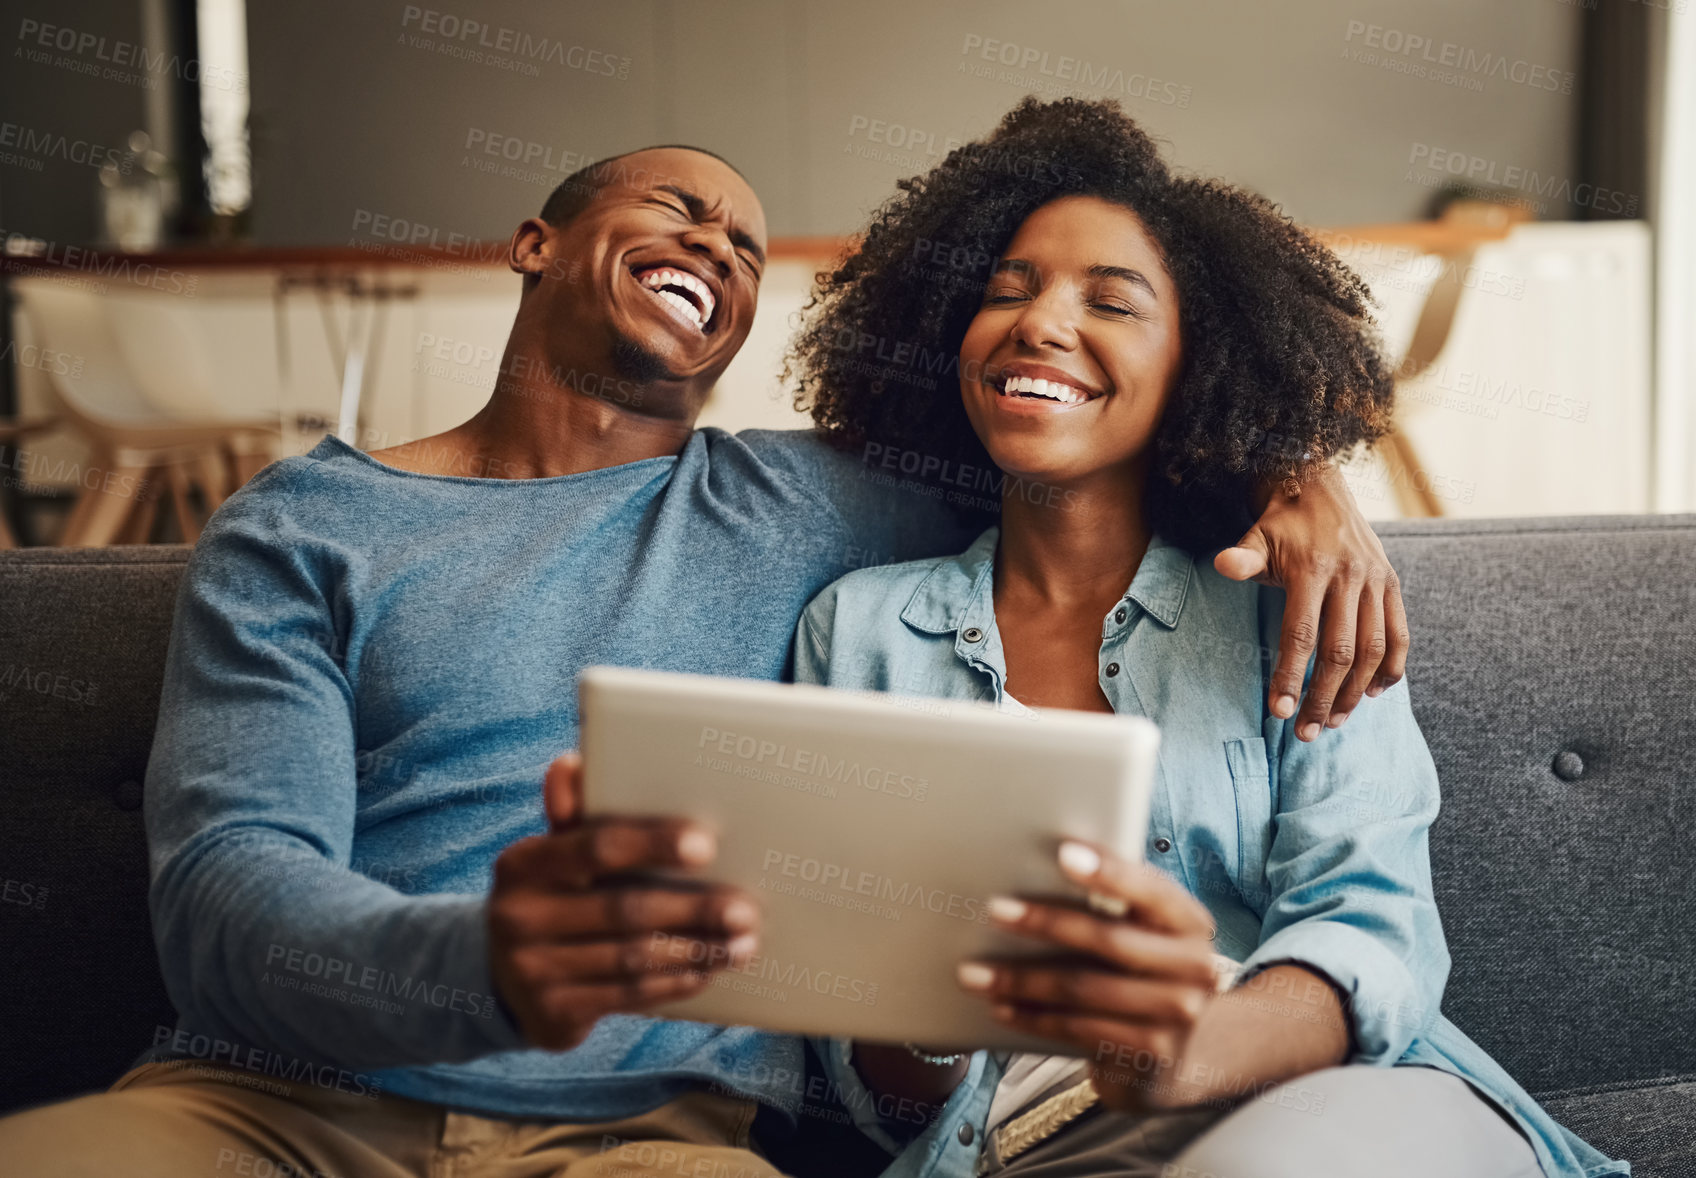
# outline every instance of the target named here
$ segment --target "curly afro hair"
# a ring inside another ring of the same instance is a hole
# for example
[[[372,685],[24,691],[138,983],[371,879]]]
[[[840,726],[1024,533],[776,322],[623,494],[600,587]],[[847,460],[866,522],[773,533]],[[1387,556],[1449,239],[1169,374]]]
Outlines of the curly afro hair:
[[[818,277],[784,370],[797,387],[796,403],[829,438],[848,448],[874,443],[948,462],[993,469],[964,412],[958,385],[958,351],[995,262],[1035,208],[1063,196],[1089,194],[1133,210],[1157,244],[1179,295],[1183,361],[1155,440],[1145,505],[1151,527],[1170,542],[1197,552],[1232,545],[1252,523],[1256,487],[1381,438],[1390,425],[1394,374],[1380,349],[1364,282],[1263,197],[1218,182],[1173,176],[1149,136],[1113,102],[1025,98],[988,138],[955,149],[931,173],[899,181],[899,192],[877,211],[855,250]]]

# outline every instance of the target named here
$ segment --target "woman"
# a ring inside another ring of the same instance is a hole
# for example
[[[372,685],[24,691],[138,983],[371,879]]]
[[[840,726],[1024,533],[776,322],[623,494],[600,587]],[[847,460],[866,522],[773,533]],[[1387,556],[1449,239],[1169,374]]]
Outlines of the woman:
[[[1573,1176],[1628,1172],[1561,1128],[1438,1010],[1449,962],[1430,882],[1426,832],[1438,809],[1436,774],[1401,684],[1362,704],[1348,728],[1308,745],[1266,707],[1265,681],[1280,627],[1281,593],[1219,577],[1205,555],[1240,535],[1261,477],[1342,455],[1388,429],[1393,380],[1371,332],[1367,290],[1338,260],[1259,198],[1225,186],[1172,177],[1147,136],[1113,104],[1025,100],[987,140],[964,147],[881,209],[856,253],[822,279],[791,362],[818,424],[851,444],[875,442],[1003,471],[1001,521],[959,557],[858,571],[824,590],[797,630],[797,678],[841,687],[1147,715],[1164,733],[1143,867],[1082,843],[1062,848],[1060,870],[1092,903],[1004,898],[993,907],[997,924],[1056,950],[1040,960],[963,963],[960,984],[1005,1024],[1067,1044],[1074,1058],[817,1043],[844,1088],[945,1105],[927,1126],[863,1120],[865,1131],[902,1156],[890,1173],[969,1173],[959,1158],[984,1149],[989,1173],[1096,1173]],[[957,388],[885,383],[865,376],[833,341],[865,337],[910,342],[914,354],[958,355]]]

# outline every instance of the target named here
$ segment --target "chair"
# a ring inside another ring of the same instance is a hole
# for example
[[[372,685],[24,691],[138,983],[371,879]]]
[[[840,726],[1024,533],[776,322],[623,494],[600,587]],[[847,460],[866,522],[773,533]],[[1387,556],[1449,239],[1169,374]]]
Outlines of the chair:
[[[1415,280],[1429,279],[1412,333],[1394,371],[1398,389],[1427,371],[1442,354],[1456,320],[1465,283],[1481,243],[1504,238],[1514,225],[1529,218],[1524,210],[1488,202],[1461,200],[1451,203],[1438,221],[1320,234],[1336,241],[1346,236],[1350,242],[1386,244],[1423,251],[1426,273]],[[1442,503],[1430,484],[1417,453],[1402,425],[1416,400],[1398,396],[1395,425],[1382,442],[1380,454],[1399,507],[1404,516],[1433,518],[1445,515]]]
[[[73,281],[37,278],[14,284],[20,310],[14,327],[20,343],[35,342],[78,358],[74,374],[57,371],[40,374],[65,423],[86,437],[94,452],[88,470],[77,470],[82,490],[57,542],[62,547],[91,547],[147,541],[160,500],[168,491],[185,542],[197,539],[204,522],[193,501],[197,490],[206,516],[276,452],[281,436],[278,421],[268,418],[191,418],[169,413],[150,401],[137,382],[130,356],[115,333],[102,297]],[[177,338],[174,349],[192,376],[193,342]]]
[[[1468,245],[1451,254],[1439,255],[1444,265],[1428,295],[1408,347],[1395,373],[1398,386],[1419,376],[1435,362],[1446,345],[1460,305],[1464,275],[1469,271],[1477,249]],[[1385,438],[1383,455],[1399,503],[1406,516],[1434,518],[1444,515],[1444,508],[1427,480],[1420,478],[1423,469],[1413,445],[1399,423]],[[1398,418],[1405,417],[1406,408],[1398,408]],[[1405,407],[1406,399],[1400,398],[1397,405]]]
[[[47,418],[35,420],[0,421],[0,446],[15,446],[17,442],[30,435],[49,431],[58,424],[57,419]],[[18,541],[11,528],[3,508],[5,497],[0,495],[0,549],[18,548]],[[11,476],[7,476],[6,487],[12,486]]]

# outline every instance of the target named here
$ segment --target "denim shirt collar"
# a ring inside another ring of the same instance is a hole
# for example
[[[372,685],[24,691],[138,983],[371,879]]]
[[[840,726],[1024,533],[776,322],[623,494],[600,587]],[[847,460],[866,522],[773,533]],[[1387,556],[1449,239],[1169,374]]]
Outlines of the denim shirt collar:
[[[993,584],[994,557],[999,535],[999,526],[991,526],[963,553],[942,562],[920,583],[900,615],[905,624],[932,635],[958,632],[957,649],[966,657],[992,639],[999,646],[994,619]],[[1177,628],[1194,568],[1190,554],[1152,535],[1149,546],[1122,600],[1141,608],[1168,631]],[[1116,627],[1112,611],[1104,621],[1103,637]],[[978,635],[973,641],[966,641],[966,634]]]

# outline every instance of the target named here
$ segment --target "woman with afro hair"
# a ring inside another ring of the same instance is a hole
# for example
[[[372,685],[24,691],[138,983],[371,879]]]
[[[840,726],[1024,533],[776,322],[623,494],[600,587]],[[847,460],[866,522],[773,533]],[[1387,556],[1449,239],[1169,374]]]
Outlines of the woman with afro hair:
[[[860,569],[825,589],[804,612],[795,637],[798,680],[990,703],[1012,713],[1048,706],[1148,716],[1163,732],[1145,846],[1062,845],[1056,875],[1090,902],[1006,896],[991,903],[992,922],[1043,953],[957,964],[962,1001],[985,1001],[1002,1024],[1055,1043],[1056,1055],[814,1040],[862,1130],[895,1157],[886,1174],[1159,1174],[1251,1178],[1324,1175],[1569,1178],[1628,1172],[1558,1125],[1439,1009],[1450,961],[1431,885],[1427,831],[1438,810],[1437,776],[1402,683],[1373,685],[1347,725],[1313,742],[1318,728],[1268,704],[1284,605],[1282,591],[1221,576],[1209,558],[1252,523],[1254,488],[1351,454],[1389,429],[1393,384],[1360,278],[1262,198],[1222,183],[1174,176],[1147,135],[1112,102],[1024,100],[988,138],[959,148],[883,205],[850,255],[820,277],[789,366],[818,426],[846,446],[888,455],[968,511],[987,497],[1000,518],[958,557]],[[930,1117],[878,1116],[890,1108],[938,1108]]]

